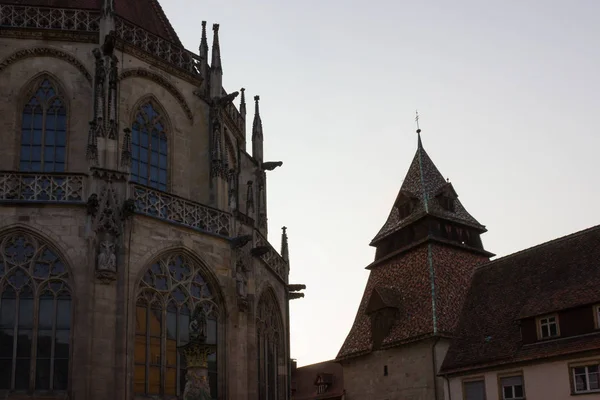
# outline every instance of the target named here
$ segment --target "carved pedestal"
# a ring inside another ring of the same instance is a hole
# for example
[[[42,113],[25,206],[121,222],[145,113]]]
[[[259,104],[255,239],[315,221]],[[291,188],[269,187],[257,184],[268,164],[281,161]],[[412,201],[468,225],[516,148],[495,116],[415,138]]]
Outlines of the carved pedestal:
[[[181,354],[184,355],[187,362],[187,367],[186,382],[183,395],[183,400],[212,400],[208,377],[208,357],[216,352],[216,345],[207,344],[200,339],[194,339],[187,344],[178,348]]]

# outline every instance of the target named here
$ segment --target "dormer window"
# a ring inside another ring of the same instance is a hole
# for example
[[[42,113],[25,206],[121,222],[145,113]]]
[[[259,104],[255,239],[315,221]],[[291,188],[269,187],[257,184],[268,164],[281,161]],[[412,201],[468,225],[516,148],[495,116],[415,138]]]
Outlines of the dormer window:
[[[324,394],[327,389],[327,385],[325,384],[319,384],[317,388],[317,394]]]
[[[440,204],[442,207],[444,209],[451,212],[455,212],[455,203],[453,198],[446,196],[440,196],[439,199]]]
[[[540,317],[537,322],[538,328],[538,339],[548,339],[557,337],[560,335],[558,317],[557,315],[550,315],[548,316]]]
[[[410,201],[406,201],[398,206],[398,211],[400,220],[401,219],[403,219],[409,216],[412,210],[412,205]]]

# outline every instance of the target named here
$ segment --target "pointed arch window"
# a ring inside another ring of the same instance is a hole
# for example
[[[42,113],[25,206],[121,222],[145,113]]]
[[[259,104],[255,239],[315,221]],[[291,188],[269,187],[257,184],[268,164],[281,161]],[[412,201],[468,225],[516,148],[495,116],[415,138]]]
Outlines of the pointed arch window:
[[[60,95],[56,85],[48,78],[42,78],[41,82],[37,85],[35,91],[24,108],[22,114],[20,160],[19,169],[23,171],[40,172],[65,172],[66,150],[67,111],[64,101]]]
[[[167,131],[165,126],[164,117],[150,100],[140,107],[136,114],[135,120],[132,127],[132,162],[131,177],[132,181],[158,189],[163,191],[167,191],[168,172],[167,157],[168,153],[167,138]]]
[[[275,296],[271,293],[266,293],[261,296],[258,304],[256,325],[257,327],[257,356],[259,400],[275,400],[284,399],[284,386],[283,377],[279,373],[280,367],[285,366],[285,357],[283,327],[279,310]]]
[[[67,390],[69,379],[70,337],[71,329],[71,296],[65,263],[61,259],[48,245],[27,234],[18,232],[5,235],[0,238],[0,390],[30,391],[62,391]]]
[[[134,389],[136,393],[148,395],[182,396],[186,380],[186,361],[176,348],[188,344],[191,316],[196,307],[202,307],[207,315],[207,343],[218,345],[219,310],[215,301],[214,292],[202,274],[200,265],[183,254],[175,253],[161,258],[149,267],[139,285],[136,307],[136,312]],[[208,358],[208,374],[212,399],[217,399],[217,353]]]

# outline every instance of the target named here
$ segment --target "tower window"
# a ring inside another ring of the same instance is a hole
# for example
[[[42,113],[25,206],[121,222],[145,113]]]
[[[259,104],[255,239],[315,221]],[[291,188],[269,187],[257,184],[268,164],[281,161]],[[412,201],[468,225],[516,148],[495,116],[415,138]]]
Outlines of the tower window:
[[[388,366],[386,365],[384,365],[384,376],[388,376]]]
[[[400,218],[403,219],[407,217],[411,214],[412,210],[412,204],[410,201],[406,201],[397,207],[399,215]]]

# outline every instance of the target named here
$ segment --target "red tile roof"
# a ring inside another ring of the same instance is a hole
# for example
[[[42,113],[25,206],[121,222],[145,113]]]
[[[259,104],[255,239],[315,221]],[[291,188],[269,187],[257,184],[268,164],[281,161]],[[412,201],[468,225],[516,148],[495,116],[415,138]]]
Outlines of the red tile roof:
[[[292,396],[292,400],[296,400],[329,399],[327,400],[341,399],[344,394],[344,389],[343,370],[341,365],[333,361],[327,361],[298,368],[294,371],[291,378],[292,382],[292,387],[296,389]],[[325,393],[321,394],[317,394],[317,387],[314,382],[320,374],[326,383],[329,379],[331,384]]]
[[[115,0],[115,9],[117,15],[142,28],[157,36],[181,46],[181,42],[158,1],[159,0]],[[32,6],[85,9],[95,9],[100,10],[103,4],[103,0],[0,0],[1,3]]]
[[[362,355],[372,351],[372,340],[371,321],[367,310],[373,291],[378,290],[381,297],[381,288],[385,288],[387,302],[398,306],[397,316],[388,334],[381,344],[381,348],[390,347],[428,337],[434,334],[451,335],[455,327],[468,287],[475,266],[487,262],[488,258],[468,251],[430,242],[421,245],[408,252],[395,257],[372,269],[353,325],[337,356],[338,360]],[[433,308],[435,303],[436,317],[434,323]]]
[[[554,311],[600,302],[600,225],[487,263],[476,270],[462,313],[458,329],[442,366],[442,373],[464,370],[505,363],[510,363],[595,349],[600,351],[600,334],[561,339],[540,343],[522,345],[518,320],[524,317],[541,315]]]

